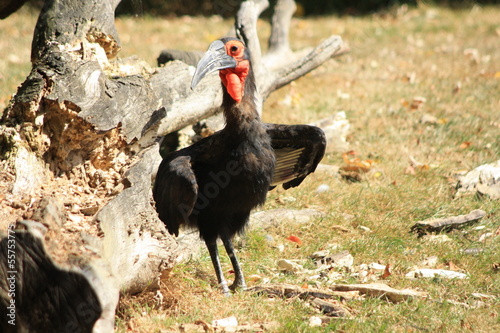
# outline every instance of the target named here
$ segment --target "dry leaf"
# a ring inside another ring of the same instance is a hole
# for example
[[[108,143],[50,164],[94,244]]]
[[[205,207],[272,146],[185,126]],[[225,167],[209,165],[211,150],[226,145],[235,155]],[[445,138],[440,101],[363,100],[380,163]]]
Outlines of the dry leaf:
[[[471,146],[472,143],[469,141],[465,141],[461,143],[459,147],[461,149],[465,149]]]
[[[302,245],[302,242],[297,236],[291,235],[285,239],[287,239],[287,240],[297,243],[298,245]]]
[[[387,264],[385,267],[383,274],[379,277],[382,279],[385,279],[391,275],[390,268],[390,264]]]
[[[353,151],[349,151],[349,152],[343,154],[342,156],[345,164],[339,169],[346,171],[363,172],[368,172],[374,162],[374,161],[370,159],[362,160],[358,158],[351,159],[347,156],[349,155],[353,155],[357,154]]]
[[[463,271],[463,269],[462,269],[451,261],[450,261],[446,263],[446,267],[447,265],[449,269],[453,271]]]
[[[427,164],[421,164],[423,165],[419,165],[416,167],[420,170],[425,170],[425,171],[430,169],[430,166]]]
[[[410,166],[414,168],[414,171],[417,170],[425,171],[430,169],[430,167],[428,164],[424,164],[417,161],[412,157],[414,156],[409,156],[409,160]]]
[[[417,96],[418,97],[414,97],[411,103],[410,108],[413,110],[417,110],[421,108],[424,104],[426,102],[426,98],[425,97]]]

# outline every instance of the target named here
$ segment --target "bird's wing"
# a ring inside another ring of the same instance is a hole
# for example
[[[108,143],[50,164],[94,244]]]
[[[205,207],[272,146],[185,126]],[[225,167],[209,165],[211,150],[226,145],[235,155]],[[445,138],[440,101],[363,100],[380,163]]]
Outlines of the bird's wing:
[[[191,157],[188,155],[179,155],[173,152],[173,155],[166,157],[160,165],[156,178],[153,190],[153,194],[156,204],[156,209],[160,218],[165,224],[168,230],[171,234],[178,235],[180,225],[188,222],[188,218],[192,211],[196,201],[198,189],[196,178],[191,165]]]
[[[271,186],[274,187],[280,184],[286,189],[297,186],[304,180],[306,176],[314,171],[324,155],[326,146],[326,138],[324,132],[318,127],[306,125],[286,125],[266,124],[266,129],[271,138],[271,142],[276,156],[276,164],[273,178]]]

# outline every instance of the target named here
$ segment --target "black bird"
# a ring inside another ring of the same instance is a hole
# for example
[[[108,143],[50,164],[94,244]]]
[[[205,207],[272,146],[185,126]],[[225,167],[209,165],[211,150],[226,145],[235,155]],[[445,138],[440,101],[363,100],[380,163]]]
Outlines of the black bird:
[[[208,73],[219,70],[223,91],[223,101],[222,106],[226,124],[222,130],[188,147],[168,154],[160,164],[153,189],[157,212],[170,233],[177,236],[181,225],[197,229],[208,248],[218,280],[225,294],[229,294],[229,289],[246,288],[245,280],[231,241],[234,235],[243,231],[248,221],[251,210],[264,203],[269,190],[282,183],[285,189],[298,186],[309,173],[313,172],[324,155],[326,140],[323,131],[317,127],[304,125],[279,125],[263,123],[257,111],[255,96],[256,87],[248,50],[242,41],[234,38],[223,38],[212,43],[208,50],[199,62],[192,80],[192,89]],[[217,241],[220,237],[234,267],[235,277],[233,285],[229,288],[223,275],[218,254]]]

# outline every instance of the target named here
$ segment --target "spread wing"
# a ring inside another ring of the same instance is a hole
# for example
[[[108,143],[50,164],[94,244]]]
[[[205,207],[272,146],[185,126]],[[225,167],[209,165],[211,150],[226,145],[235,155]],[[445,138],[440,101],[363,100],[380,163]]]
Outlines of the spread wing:
[[[276,165],[272,182],[271,184],[272,188],[280,184],[286,189],[297,186],[304,180],[306,176],[314,171],[324,155],[326,147],[326,138],[324,132],[318,127],[306,125],[285,125],[267,124],[267,133],[271,136],[271,141],[276,157]]]
[[[156,209],[160,218],[165,224],[170,233],[178,236],[180,224],[188,223],[188,218],[192,211],[196,201],[198,189],[196,178],[191,165],[191,157],[188,155],[180,155],[176,152],[165,158],[160,165],[156,178],[153,190],[153,194],[156,204]]]

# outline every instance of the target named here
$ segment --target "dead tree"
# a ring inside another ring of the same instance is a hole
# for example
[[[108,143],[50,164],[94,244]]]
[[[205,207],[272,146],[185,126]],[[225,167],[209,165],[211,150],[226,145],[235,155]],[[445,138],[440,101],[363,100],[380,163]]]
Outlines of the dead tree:
[[[158,138],[217,113],[221,102],[221,90],[216,78],[204,80],[194,92],[189,89],[192,67],[180,61],[169,62],[166,66],[152,70],[136,59],[116,59],[121,44],[114,23],[114,11],[120,0],[47,0],[41,12],[35,29],[31,52],[32,69],[3,115],[0,127],[1,169],[8,181],[8,191],[0,199],[3,211],[0,268],[0,321],[3,331],[77,331],[112,332],[119,293],[134,293],[157,287],[161,273],[169,269],[187,253],[165,230],[153,207],[151,191],[151,180],[160,161]],[[270,93],[312,70],[340,51],[342,43],[340,36],[332,36],[307,53],[294,53],[289,48],[288,31],[295,4],[293,0],[279,0],[274,12],[268,54],[261,53],[256,27],[257,18],[268,5],[267,0],[243,1],[237,16],[235,30],[251,48],[262,103]],[[2,312],[14,302],[16,326],[10,325]],[[285,64],[272,61],[284,56],[291,61]]]

